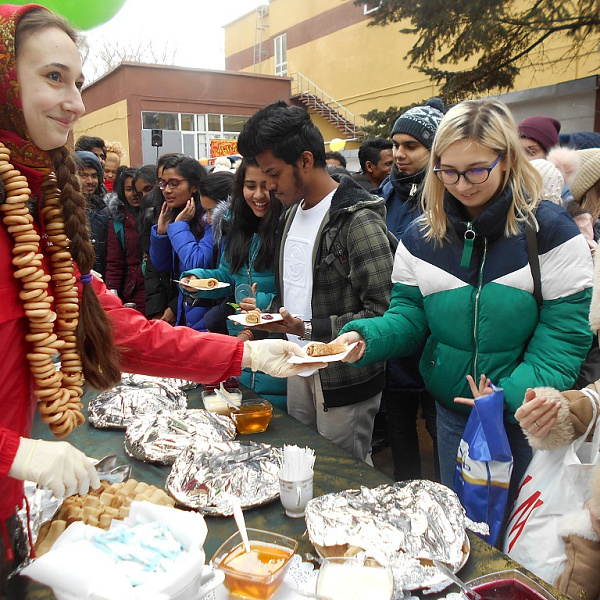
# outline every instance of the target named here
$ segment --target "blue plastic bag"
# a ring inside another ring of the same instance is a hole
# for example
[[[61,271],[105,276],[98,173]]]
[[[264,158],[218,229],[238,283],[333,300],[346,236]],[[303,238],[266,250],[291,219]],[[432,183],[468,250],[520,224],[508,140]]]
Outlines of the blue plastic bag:
[[[493,387],[494,393],[476,399],[463,434],[459,447],[456,466],[454,488],[469,518],[474,521],[488,523],[490,530],[490,536],[481,536],[492,545],[496,544],[505,513],[513,463],[512,454],[503,421],[504,403],[503,389]]]

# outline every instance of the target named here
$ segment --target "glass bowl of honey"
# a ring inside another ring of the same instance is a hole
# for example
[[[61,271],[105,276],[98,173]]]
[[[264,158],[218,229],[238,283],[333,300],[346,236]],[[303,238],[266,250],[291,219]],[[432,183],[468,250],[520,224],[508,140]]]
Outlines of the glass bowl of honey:
[[[211,563],[223,572],[225,577],[224,584],[231,594],[256,600],[268,600],[275,594],[282,584],[290,564],[290,560],[296,551],[298,544],[296,540],[283,535],[256,529],[247,528],[250,545],[250,552],[245,552],[239,531],[235,533],[222,544],[211,559]]]
[[[235,423],[238,434],[250,434],[264,432],[267,428],[271,419],[273,411],[273,405],[264,398],[257,398],[244,400],[236,411],[231,410],[230,417]]]

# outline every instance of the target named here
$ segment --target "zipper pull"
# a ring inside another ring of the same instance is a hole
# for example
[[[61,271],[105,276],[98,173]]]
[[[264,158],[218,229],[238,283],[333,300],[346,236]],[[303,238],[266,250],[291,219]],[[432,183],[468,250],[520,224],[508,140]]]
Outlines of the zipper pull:
[[[469,268],[471,260],[472,255],[475,236],[476,235],[472,227],[472,223],[470,221],[467,225],[467,229],[464,235],[464,243],[463,252],[461,258],[460,267],[464,269]]]

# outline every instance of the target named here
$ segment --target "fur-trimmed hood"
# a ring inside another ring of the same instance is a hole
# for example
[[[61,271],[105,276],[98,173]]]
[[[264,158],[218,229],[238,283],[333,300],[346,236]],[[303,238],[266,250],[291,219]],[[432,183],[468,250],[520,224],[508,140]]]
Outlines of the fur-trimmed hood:
[[[228,232],[229,226],[231,204],[231,200],[220,201],[215,208],[211,210],[212,232],[215,249],[216,248],[220,247],[222,241]]]
[[[124,202],[119,199],[116,192],[112,192],[107,194],[105,198],[105,203],[110,213],[110,217],[114,220],[119,222],[123,222],[126,216],[125,212],[127,209]],[[137,218],[137,210],[129,210],[129,212]]]

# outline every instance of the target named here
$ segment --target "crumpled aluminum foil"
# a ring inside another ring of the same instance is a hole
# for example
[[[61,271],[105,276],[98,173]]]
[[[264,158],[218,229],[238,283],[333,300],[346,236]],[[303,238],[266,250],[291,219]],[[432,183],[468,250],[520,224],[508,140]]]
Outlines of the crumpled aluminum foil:
[[[190,409],[179,411],[167,411],[163,410],[157,413],[144,415],[134,419],[127,428],[125,435],[125,449],[128,455],[140,460],[168,465],[173,463],[177,457],[193,443],[202,442],[225,442],[233,440],[236,435],[236,427],[232,420],[227,416],[211,413],[203,409]]]
[[[264,504],[275,500],[279,495],[279,485],[278,474],[281,451],[266,444],[249,441],[233,441],[213,444],[201,443],[191,446],[176,459],[166,483],[165,488],[178,503],[208,515],[231,515],[233,511],[230,499],[232,495],[238,497],[243,509]]]
[[[163,378],[130,373],[122,373],[121,385],[134,386],[138,386],[145,382],[156,383],[164,383],[183,391],[189,390],[197,388],[199,384],[195,382],[187,380],[174,378]]]
[[[306,508],[306,521],[310,540],[320,553],[328,554],[326,547],[350,545],[363,549],[368,555],[382,564],[391,564],[397,589],[412,590],[427,588],[426,592],[440,591],[452,583],[433,566],[427,564],[433,558],[445,563],[455,572],[466,562],[470,550],[465,530],[467,522],[464,510],[456,494],[444,485],[426,480],[412,480],[370,489],[363,486],[360,490],[348,490],[311,499]],[[344,549],[337,549],[337,555],[343,554]]]
[[[89,402],[88,409],[89,423],[98,428],[117,428],[124,429],[137,417],[147,414],[154,414],[161,410],[168,410],[172,411],[185,409],[187,405],[187,398],[181,390],[163,381],[141,381],[138,385],[132,386],[120,384],[114,388],[98,395]]]

